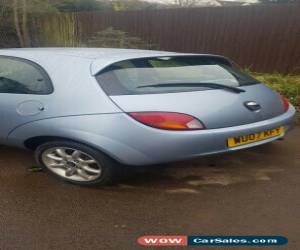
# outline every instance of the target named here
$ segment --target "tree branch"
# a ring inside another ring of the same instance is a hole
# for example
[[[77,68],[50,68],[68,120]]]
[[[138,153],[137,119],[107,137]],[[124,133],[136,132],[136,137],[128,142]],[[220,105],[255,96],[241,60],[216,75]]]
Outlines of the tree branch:
[[[15,28],[18,38],[20,46],[23,47],[24,47],[24,42],[23,37],[21,31],[19,19],[18,6],[18,0],[13,0],[13,12]]]

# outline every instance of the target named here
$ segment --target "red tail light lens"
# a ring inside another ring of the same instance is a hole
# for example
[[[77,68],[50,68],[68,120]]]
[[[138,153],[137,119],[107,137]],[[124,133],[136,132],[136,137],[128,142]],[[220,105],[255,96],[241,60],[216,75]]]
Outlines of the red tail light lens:
[[[184,114],[180,113],[166,112],[130,112],[132,113],[128,113],[131,117],[140,122],[146,125],[156,128],[168,130],[195,130],[204,129],[204,127],[202,123],[197,119],[189,115]]]
[[[282,95],[280,97],[284,111],[285,113],[289,108],[289,102],[287,98]]]

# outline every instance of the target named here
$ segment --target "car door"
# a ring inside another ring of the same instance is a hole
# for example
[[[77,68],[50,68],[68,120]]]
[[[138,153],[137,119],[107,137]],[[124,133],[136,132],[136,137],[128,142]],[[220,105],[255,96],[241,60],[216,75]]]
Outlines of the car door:
[[[44,104],[46,100],[53,91],[53,87],[50,78],[43,68],[35,63],[25,59],[0,55],[0,144],[4,144],[9,133],[15,128],[21,125],[34,120],[42,119],[45,108]]]

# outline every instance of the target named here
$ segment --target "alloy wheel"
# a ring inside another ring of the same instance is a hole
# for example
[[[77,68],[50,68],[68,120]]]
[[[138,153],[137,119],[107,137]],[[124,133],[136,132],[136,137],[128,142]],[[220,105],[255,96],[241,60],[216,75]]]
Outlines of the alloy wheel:
[[[49,170],[58,175],[62,177],[73,181],[86,182],[92,181],[100,177],[102,173],[102,168],[99,162],[96,161],[93,157],[88,154],[77,149],[66,147],[57,147],[53,148],[47,149],[41,154],[41,159],[44,164]]]

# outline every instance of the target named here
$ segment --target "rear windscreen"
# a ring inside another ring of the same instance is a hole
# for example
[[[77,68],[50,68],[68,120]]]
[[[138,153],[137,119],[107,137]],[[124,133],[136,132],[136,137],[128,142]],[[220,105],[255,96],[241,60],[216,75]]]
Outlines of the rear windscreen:
[[[209,89],[208,84],[220,84],[228,86],[236,87],[258,83],[258,81],[246,74],[242,72],[236,67],[232,66],[230,62],[223,58],[204,56],[177,56],[173,57],[160,57],[136,59],[121,61],[113,64],[107,67],[95,77],[105,92],[109,95],[147,94],[205,90]],[[206,84],[206,86],[201,86],[201,84]]]

